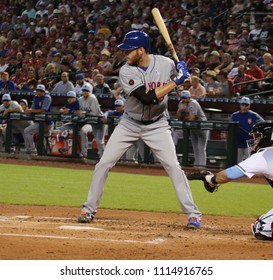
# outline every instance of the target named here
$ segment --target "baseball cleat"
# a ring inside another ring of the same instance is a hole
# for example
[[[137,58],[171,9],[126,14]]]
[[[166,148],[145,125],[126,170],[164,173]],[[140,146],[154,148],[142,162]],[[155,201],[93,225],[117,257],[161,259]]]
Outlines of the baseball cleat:
[[[94,214],[93,214],[86,212],[82,212],[80,216],[78,218],[78,223],[90,223],[94,218],[95,217]]]
[[[194,229],[199,229],[201,226],[201,222],[198,218],[194,217],[192,217],[188,219],[188,221],[187,228]]]

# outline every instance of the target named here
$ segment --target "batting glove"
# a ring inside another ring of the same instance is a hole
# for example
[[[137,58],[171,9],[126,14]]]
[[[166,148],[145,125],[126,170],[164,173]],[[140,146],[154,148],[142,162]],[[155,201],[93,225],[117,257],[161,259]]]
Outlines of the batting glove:
[[[184,81],[186,79],[190,77],[190,75],[188,71],[187,67],[185,63],[181,61],[181,62],[178,63],[180,68],[178,72],[178,74],[174,79],[174,83],[175,81],[176,85],[181,85]]]
[[[186,66],[185,62],[183,61],[175,61],[175,65],[178,72],[180,72],[178,71],[182,68],[185,68]]]

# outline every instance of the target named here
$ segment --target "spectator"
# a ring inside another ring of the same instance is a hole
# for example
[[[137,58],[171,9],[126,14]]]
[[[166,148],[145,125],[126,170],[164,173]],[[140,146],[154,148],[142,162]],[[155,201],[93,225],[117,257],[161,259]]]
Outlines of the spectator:
[[[249,56],[247,60],[249,64],[249,68],[246,70],[246,74],[248,74],[252,76],[257,79],[261,79],[264,78],[264,74],[263,72],[257,64],[256,61],[257,61],[256,57],[251,55],[252,56]]]
[[[272,55],[269,53],[265,53],[263,56],[263,58],[264,64],[260,66],[260,67],[264,73],[264,77],[266,78],[273,77],[273,70]]]
[[[111,55],[109,51],[105,49],[103,51],[102,49],[101,55],[101,59],[99,63],[98,63],[102,69],[102,73],[104,76],[108,76],[112,75],[112,64],[109,59],[110,59],[110,55]]]
[[[92,53],[90,57],[89,55],[88,62],[88,69],[91,70],[98,69],[101,74],[102,72],[102,68],[99,64],[100,60],[100,56],[96,54],[93,53],[93,55]]]
[[[208,53],[208,63],[206,65],[206,69],[209,70],[215,70],[215,68],[219,66],[221,64],[220,59],[220,53],[217,51],[215,50]]]
[[[189,70],[190,71],[196,63],[197,59],[197,57],[193,54],[194,50],[193,46],[189,44],[187,44],[184,48],[185,53],[183,57],[182,56],[182,60],[186,63],[187,67]]]
[[[208,121],[199,103],[195,99],[191,98],[190,91],[184,90],[181,94],[181,101],[179,102],[178,109],[176,113],[177,119],[187,121]],[[190,132],[191,140],[194,153],[194,166],[199,167],[206,167],[206,150],[209,133],[209,130],[191,129]]]
[[[216,90],[216,95],[222,97],[227,97],[229,98],[233,96],[233,82],[232,80],[228,78],[228,75],[226,71],[222,70],[217,74],[217,79],[219,83],[218,87]]]
[[[241,83],[253,81],[255,81],[255,78],[252,76],[245,73],[246,69],[246,66],[244,65],[240,65],[238,68],[238,74],[234,77],[233,81],[233,85],[234,85],[233,91],[235,95],[244,95],[249,93],[254,87],[254,83],[239,84]]]
[[[228,49],[229,51],[233,51],[236,48],[239,41],[237,37],[236,37],[237,35],[235,31],[234,30],[230,30],[228,33],[228,39],[226,40],[228,44]]]
[[[266,52],[267,54],[269,50],[267,46],[265,45],[260,45],[259,50],[259,51],[256,55],[257,60],[256,61],[256,62],[259,67],[263,64],[264,64],[263,56]]]
[[[261,31],[262,31],[262,24],[260,20],[256,20],[255,23],[255,28],[250,31],[249,33],[248,40],[251,41],[255,41],[259,39]]]
[[[189,89],[190,93],[192,98],[202,98],[206,97],[206,90],[204,86],[200,84],[200,78],[197,76],[191,76],[191,87]]]
[[[21,89],[22,85],[26,82],[26,78],[27,79],[22,70],[22,66],[20,65],[19,64],[16,68],[16,71],[14,75],[10,76],[10,78],[14,83],[16,85],[16,89]]]
[[[35,16],[36,20],[38,18],[36,17],[41,18],[42,18],[44,14],[48,14],[48,9],[47,11],[45,3],[41,1],[41,2],[39,1],[36,6],[37,10]]]
[[[31,66],[29,66],[27,70],[27,75],[26,80],[22,85],[21,89],[23,90],[30,91],[34,91],[36,87],[37,83],[35,68]]]
[[[97,95],[97,96],[102,94],[103,95],[111,95],[111,89],[109,85],[104,81],[104,75],[102,74],[97,74],[95,78],[96,85],[94,86],[93,90],[95,95]]]
[[[62,56],[60,52],[56,50],[57,51],[53,51],[50,53],[50,57],[52,58],[51,62],[54,66],[56,74],[57,73],[61,73],[62,71],[62,66],[61,64],[62,60]]]
[[[5,33],[9,33],[8,32],[13,30],[14,24],[12,21],[12,14],[6,14],[6,15],[3,19],[0,30]]]
[[[216,80],[216,72],[214,71],[209,70],[205,72],[205,84],[204,86],[206,90],[207,95],[210,96],[214,96],[216,92],[216,90],[219,86],[219,82],[217,81]]]
[[[5,57],[8,50],[6,47],[6,44],[4,40],[0,40],[0,58],[3,57],[4,58]],[[0,64],[2,64],[1,62]]]
[[[231,13],[234,15],[239,13],[240,12],[244,11],[245,7],[245,4],[243,0],[236,0],[232,8],[231,9]]]
[[[6,68],[6,72],[8,72],[10,76],[10,77],[15,74],[16,69],[19,65],[17,60],[16,57],[12,57],[9,62],[9,65],[7,69]]]
[[[11,80],[9,78],[9,73],[7,72],[3,72],[1,75],[0,86],[0,90],[9,91],[16,91],[16,87],[15,83]]]
[[[33,7],[31,2],[29,1],[28,0],[25,4],[25,11],[24,9],[21,15],[22,17],[25,13],[27,15],[28,19],[34,19],[36,15],[36,11]]]
[[[222,42],[224,41],[224,34],[221,30],[217,30],[214,35],[216,35],[213,37],[215,37],[214,41],[215,43],[218,47],[222,46]]]
[[[273,29],[271,23],[271,21],[270,17],[266,17],[268,16],[264,17],[262,25],[262,29],[260,33],[259,38],[262,42],[266,42],[269,38],[269,40],[271,39],[272,41],[273,35]]]
[[[232,122],[239,122],[239,131],[237,145],[237,151],[238,155],[237,160],[238,163],[250,156],[248,152],[247,141],[247,140],[252,139],[252,138],[249,133],[251,129],[255,124],[264,120],[259,114],[251,110],[250,109],[250,105],[251,103],[249,98],[247,97],[242,97],[240,101],[240,110],[236,112],[231,115],[230,120]]]
[[[74,91],[75,89],[73,84],[70,80],[69,82],[69,76],[68,72],[62,72],[61,77],[61,81],[56,83],[53,89],[52,88],[52,93],[58,93],[65,94],[70,91]]]
[[[33,100],[32,105],[30,109],[26,109],[25,114],[30,115],[43,114],[51,111],[52,100],[50,95],[46,93],[46,89],[44,85],[38,84],[36,88],[36,94]],[[33,121],[35,122],[24,129],[24,135],[26,150],[27,154],[36,154],[37,152],[34,141],[34,135],[38,133],[39,133],[39,122],[35,121]],[[45,133],[47,133],[51,130],[53,129],[53,122],[51,121],[46,121],[44,129]]]
[[[9,65],[8,66],[8,62],[7,64],[6,61],[3,55],[0,55],[0,73],[2,73],[7,70]]]
[[[246,63],[246,57],[244,55],[240,55],[237,62],[234,65],[234,66],[228,74],[228,78],[232,79],[232,81],[237,74],[238,76],[238,68],[240,65],[244,65],[245,67]]]
[[[46,88],[48,87],[47,80],[45,74],[45,69],[44,67],[40,67],[37,72],[37,80],[38,78],[37,83],[40,84],[44,84]]]
[[[81,128],[80,132],[81,138],[81,152],[80,156],[83,158],[87,158],[88,142],[88,133],[92,132],[96,140],[98,147],[98,152],[100,157],[101,157],[104,150],[104,136],[105,132],[103,126],[98,124],[90,125],[92,124],[84,124]],[[80,109],[81,113],[81,116],[84,117],[87,115],[98,116],[103,116],[103,114],[100,108],[100,106],[96,97],[92,92],[92,88],[88,85],[83,85],[82,90],[82,96],[79,100]]]
[[[221,60],[221,64],[217,65],[214,70],[229,72],[230,72],[234,65],[234,63],[232,59],[232,56],[228,53],[224,53]]]
[[[12,57],[16,56],[17,52],[19,51],[18,47],[19,45],[19,41],[16,39],[12,39],[11,42],[10,48],[8,48],[8,51],[5,58],[6,58],[6,61],[9,61]]]
[[[78,96],[81,94],[82,86],[85,84],[89,85],[89,86],[91,90],[91,92],[93,91],[93,87],[90,83],[85,80],[85,74],[81,73],[77,73],[79,74],[76,74],[76,82],[75,91]]]
[[[123,52],[121,50],[117,49],[118,50],[114,53],[114,57],[112,63],[112,75],[118,75],[119,73],[120,68],[124,65],[126,61],[126,57],[125,57]]]
[[[255,56],[249,56],[247,60],[248,60],[249,64],[249,68],[244,72],[249,75],[250,75],[256,79],[263,79],[264,77],[264,73],[262,69],[256,64],[257,60]],[[263,81],[258,81],[257,84],[258,88],[261,89],[263,85]]]
[[[55,66],[53,63],[49,63],[46,65],[45,72],[45,76],[46,80],[43,82],[47,84],[47,87],[49,91],[53,91],[52,90],[57,82],[58,81],[58,77]]]

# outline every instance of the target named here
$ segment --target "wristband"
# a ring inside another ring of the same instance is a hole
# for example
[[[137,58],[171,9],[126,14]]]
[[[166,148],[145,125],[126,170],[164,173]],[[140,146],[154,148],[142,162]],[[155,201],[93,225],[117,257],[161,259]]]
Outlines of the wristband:
[[[215,185],[219,185],[218,184],[216,180],[216,176],[215,175],[211,178],[211,182]]]

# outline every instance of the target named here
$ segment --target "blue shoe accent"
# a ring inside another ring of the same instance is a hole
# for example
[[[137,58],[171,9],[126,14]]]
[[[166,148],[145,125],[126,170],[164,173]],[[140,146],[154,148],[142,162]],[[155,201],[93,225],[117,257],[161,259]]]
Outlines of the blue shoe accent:
[[[201,222],[198,218],[194,217],[190,217],[192,218],[189,218],[188,222],[187,227],[193,229],[199,229],[201,226]]]

